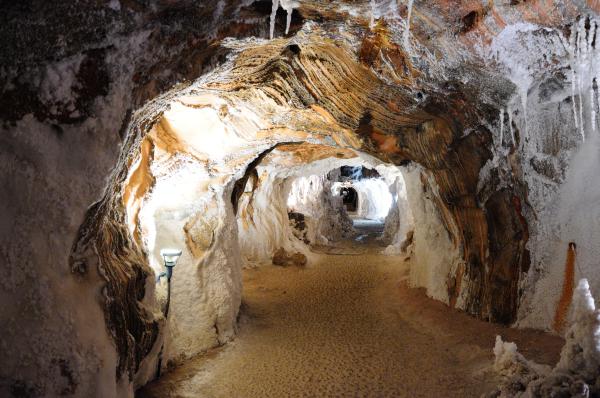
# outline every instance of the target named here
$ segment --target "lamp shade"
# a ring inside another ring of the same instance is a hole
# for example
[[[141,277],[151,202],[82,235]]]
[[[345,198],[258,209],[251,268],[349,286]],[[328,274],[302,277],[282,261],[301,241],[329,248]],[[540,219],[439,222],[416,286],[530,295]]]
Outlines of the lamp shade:
[[[174,267],[182,253],[182,251],[178,249],[166,248],[165,249],[161,249],[160,253],[164,260],[166,266],[169,267]]]

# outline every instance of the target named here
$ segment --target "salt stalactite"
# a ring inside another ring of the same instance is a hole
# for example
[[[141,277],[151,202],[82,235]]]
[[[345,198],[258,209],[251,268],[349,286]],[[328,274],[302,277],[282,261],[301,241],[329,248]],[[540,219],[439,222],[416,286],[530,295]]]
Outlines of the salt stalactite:
[[[410,22],[412,13],[413,1],[414,0],[408,0],[408,10],[405,28],[403,34],[403,44],[405,49],[408,49],[410,44],[409,40],[410,30]]]
[[[403,27],[403,32],[404,32],[406,24],[405,20],[399,15],[398,4],[398,0],[369,0],[370,13],[369,28],[371,29],[375,28],[377,19],[382,19],[386,20],[388,27],[397,23],[401,23]]]
[[[576,90],[576,78],[575,69],[571,67],[571,93],[573,112],[575,126],[578,130],[579,128],[579,122],[577,109],[577,105],[575,100]]]
[[[287,14],[286,19],[286,27],[285,34],[287,35],[290,27],[293,10],[298,7],[299,7],[299,3],[298,1],[290,0],[279,0],[281,7],[285,10]]]
[[[499,146],[502,147],[503,145],[503,140],[504,122],[504,109],[502,108],[501,107],[499,115],[500,123],[500,137]]]
[[[511,141],[514,146],[515,143],[515,139],[513,125],[512,114],[512,110],[510,106],[508,107],[507,108],[508,120],[510,135],[511,133]]]
[[[588,16],[579,19],[577,23],[573,25],[568,41],[562,38],[563,44],[569,55],[569,65],[571,69],[571,91],[573,114],[575,125],[584,141],[586,137],[586,131],[596,131],[597,117],[596,107],[600,104],[594,88],[594,82],[598,83],[600,76],[600,47],[597,43],[598,25],[600,25],[600,20]],[[589,120],[589,126],[585,125],[587,120]]]
[[[590,118],[590,122],[592,129],[593,132],[597,131],[596,130],[596,109],[595,98],[594,87],[594,83],[597,82],[596,78],[592,78],[592,83],[590,87],[590,105],[591,111]]]
[[[580,19],[577,28],[577,30],[573,29],[576,38],[575,41],[575,53],[576,65],[574,65],[576,69],[576,80],[578,96],[577,96],[579,107],[578,112],[579,112],[578,116],[580,123],[580,131],[582,136],[582,140],[585,140],[585,131],[583,115],[583,107],[582,84],[582,78],[580,68],[582,60],[582,51],[581,40],[583,31],[585,27],[581,25],[583,25],[583,19]]]
[[[528,113],[527,109],[528,95],[529,85],[525,86],[519,86],[519,93],[521,101],[521,104],[523,112],[524,130],[521,136],[520,145],[522,148],[525,144],[525,138],[527,137],[528,129]]]
[[[507,76],[517,89],[511,104],[514,110],[519,108],[518,121],[520,134],[519,149],[524,150],[529,133],[529,91],[533,87],[540,70],[547,64],[548,60],[562,52],[556,53],[560,32],[534,24],[519,22],[505,27],[493,40],[489,48],[489,57],[497,62],[507,72]]]
[[[590,122],[592,131],[596,131],[596,105],[594,99],[595,95],[594,90],[594,82],[598,82],[600,75],[600,68],[598,64],[600,63],[600,45],[597,44],[598,36],[600,33],[598,27],[600,24],[600,20],[592,20],[590,23],[590,29],[588,34],[587,47],[589,51],[590,59],[589,63],[591,75],[589,78],[590,84],[589,90],[590,106],[591,111],[590,114]]]
[[[273,39],[276,19],[276,14],[278,9],[280,5],[285,10],[287,14],[286,19],[286,25],[285,34],[287,35],[289,32],[293,10],[299,6],[299,2],[292,0],[272,0],[272,9],[270,17],[270,39]]]
[[[272,0],[272,11],[270,17],[270,39],[273,39],[274,35],[274,32],[276,17],[277,10],[279,6],[279,0]]]
[[[577,79],[576,79],[578,94],[579,109],[579,113],[578,117],[580,122],[580,131],[582,136],[582,140],[585,140],[585,134],[583,116],[583,108],[582,85],[582,78],[580,73],[577,73]],[[585,28],[582,17],[579,22],[577,31],[573,30],[572,32],[575,32],[576,38],[575,42],[576,44],[575,49],[576,59],[576,63],[575,67],[579,69],[581,62],[581,54],[582,50],[581,41],[583,31]],[[575,101],[575,98],[572,99]]]
[[[375,6],[376,8],[375,0],[370,0],[371,13],[369,25],[370,28],[373,29],[375,25]]]

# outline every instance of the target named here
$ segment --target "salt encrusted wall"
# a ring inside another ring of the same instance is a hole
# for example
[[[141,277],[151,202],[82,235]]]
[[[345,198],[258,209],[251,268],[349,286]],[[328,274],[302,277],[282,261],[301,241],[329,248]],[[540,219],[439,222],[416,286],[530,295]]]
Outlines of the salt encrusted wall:
[[[521,293],[517,326],[550,329],[556,313],[563,283],[588,277],[592,292],[597,293],[600,288],[600,278],[596,264],[600,249],[599,241],[600,197],[596,182],[600,166],[598,141],[600,130],[599,118],[599,80],[600,51],[597,43],[599,20],[594,13],[584,13],[564,29],[551,28],[529,23],[519,23],[507,26],[495,37],[484,56],[491,62],[497,62],[515,86],[514,94],[500,110],[496,120],[490,120],[494,137],[494,156],[481,172],[480,185],[493,184],[499,189],[512,185],[520,186],[525,195],[518,205],[522,210],[521,222],[525,227],[517,227],[514,232],[528,236],[526,249],[531,265],[523,269],[519,288]],[[575,275],[565,275],[565,264],[569,242],[577,244]],[[484,187],[480,191],[482,200],[489,194]]]
[[[127,381],[120,388],[114,376],[118,358],[105,323],[104,309],[101,304],[104,282],[95,263],[89,263],[85,279],[72,273],[68,262],[72,244],[86,210],[102,193],[107,176],[117,159],[119,142],[117,134],[106,134],[92,140],[94,126],[61,127],[62,133],[28,115],[18,122],[13,129],[2,131],[0,149],[0,200],[1,216],[0,251],[2,256],[0,294],[3,303],[0,313],[2,328],[0,354],[3,358],[0,374],[0,395],[76,395],[83,396],[127,394]],[[120,121],[107,119],[106,128],[118,129]],[[97,154],[91,163],[89,153]]]
[[[358,206],[355,217],[380,221],[384,221],[392,205],[393,198],[388,185],[382,178],[367,178],[353,182],[353,186],[356,190],[358,195]]]
[[[412,286],[425,288],[428,296],[449,304],[451,299],[455,301],[451,303],[459,308],[464,308],[464,301],[456,302],[457,298],[452,296],[455,287],[448,285],[448,275],[455,275],[458,267],[464,264],[459,246],[452,239],[451,231],[454,226],[450,230],[444,224],[439,207],[439,196],[435,182],[427,172],[420,167],[414,166],[403,168],[402,173],[406,190],[407,212],[410,218],[413,234],[413,242],[410,248],[411,262],[409,281]]]
[[[121,143],[119,134],[133,90],[131,78],[137,58],[143,59],[145,32],[122,39],[116,39],[111,52],[105,52],[105,75],[98,76],[97,84],[101,84],[104,77],[113,81],[112,86],[106,85],[96,100],[79,91],[85,84],[77,73],[90,65],[92,55],[67,58],[41,66],[41,71],[30,71],[32,77],[20,76],[27,84],[39,82],[41,105],[48,113],[42,116],[19,101],[3,104],[3,126],[0,141],[1,217],[0,251],[2,255],[2,284],[0,296],[5,304],[0,311],[3,332],[0,354],[5,358],[0,373],[0,395],[45,396],[67,395],[84,396],[124,396],[133,394],[128,378],[117,380],[115,374],[119,359],[105,321],[105,309],[102,304],[105,294],[105,281],[95,259],[80,264],[79,271],[73,272],[69,259],[73,243],[88,207],[102,197],[108,176],[117,162]],[[29,93],[13,86],[23,101]]]
[[[154,162],[151,168],[156,181],[151,192],[145,198],[140,213],[140,227],[143,243],[149,254],[148,260],[154,272],[150,280],[165,270],[159,251],[164,248],[178,248],[183,252],[174,270],[171,285],[171,297],[165,335],[161,342],[164,346],[162,357],[165,369],[169,364],[178,364],[208,349],[225,343],[233,337],[236,319],[241,299],[241,268],[235,217],[230,200],[232,182],[221,186],[212,181],[206,166],[187,154],[168,155],[163,153],[161,159]],[[166,278],[162,278],[155,290],[160,309],[164,309],[166,304]],[[155,317],[161,317],[160,311]]]
[[[382,240],[388,244],[383,253],[395,255],[403,254],[403,245],[405,243],[404,254],[410,254],[406,252],[410,243],[410,237],[409,235],[414,228],[414,219],[408,203],[407,190],[407,186],[402,172],[403,168],[392,166],[393,167],[379,166],[378,171],[385,179],[389,186],[389,190],[394,199],[388,214],[385,219],[384,230]]]
[[[460,246],[453,239],[452,231],[457,225],[446,226],[442,217],[438,188],[428,172],[421,167],[415,164],[402,167],[387,165],[381,165],[376,168],[386,181],[391,181],[390,190],[396,198],[385,220],[384,239],[390,243],[382,252],[388,255],[401,255],[401,258],[410,258],[409,282],[412,287],[424,287],[428,296],[462,309],[466,302],[453,295],[456,288],[448,283],[448,275],[457,275],[457,269],[464,264]],[[463,283],[463,279],[457,281],[455,277],[450,279],[452,284]]]

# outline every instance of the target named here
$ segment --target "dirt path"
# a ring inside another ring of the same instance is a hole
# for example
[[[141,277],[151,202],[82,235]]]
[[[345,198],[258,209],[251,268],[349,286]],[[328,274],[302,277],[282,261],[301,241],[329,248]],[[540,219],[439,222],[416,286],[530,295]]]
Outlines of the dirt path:
[[[244,306],[239,335],[234,342],[205,356],[192,361],[166,375],[140,392],[139,397],[295,397],[339,396],[404,397],[477,397],[491,389],[497,381],[489,370],[496,333],[515,343],[527,357],[543,363],[555,363],[562,340],[534,331],[519,331],[481,322],[426,297],[422,291],[408,288],[402,281],[406,272],[395,258],[376,255],[348,256],[324,256],[322,263],[305,269],[268,267],[244,271]]]

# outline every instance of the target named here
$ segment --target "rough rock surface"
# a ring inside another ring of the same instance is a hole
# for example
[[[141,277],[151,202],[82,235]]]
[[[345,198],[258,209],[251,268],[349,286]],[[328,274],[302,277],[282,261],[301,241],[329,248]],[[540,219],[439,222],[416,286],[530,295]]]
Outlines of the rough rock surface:
[[[307,259],[305,255],[301,253],[291,253],[293,254],[287,253],[284,248],[279,248],[273,255],[272,261],[273,265],[282,266],[295,266],[302,267],[306,265]]]

